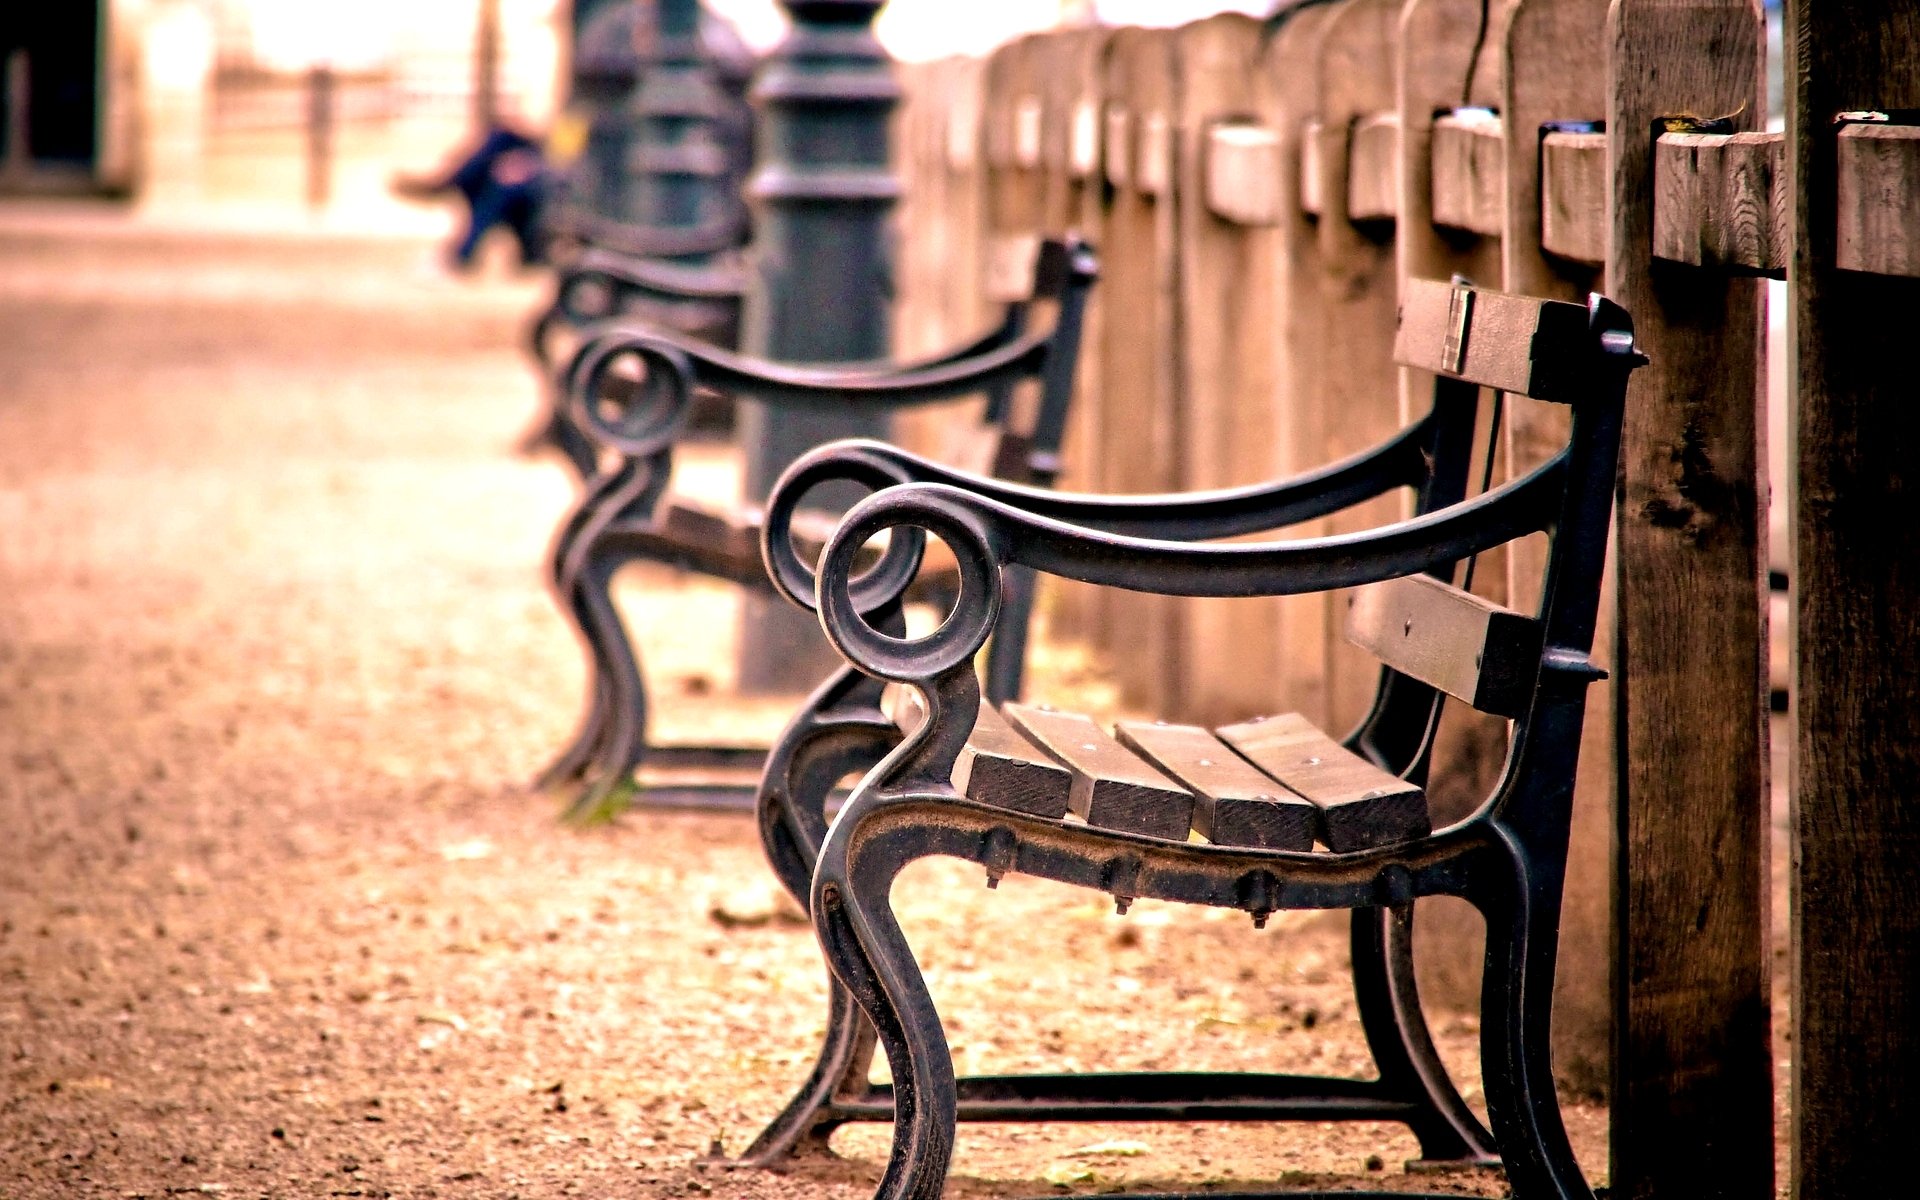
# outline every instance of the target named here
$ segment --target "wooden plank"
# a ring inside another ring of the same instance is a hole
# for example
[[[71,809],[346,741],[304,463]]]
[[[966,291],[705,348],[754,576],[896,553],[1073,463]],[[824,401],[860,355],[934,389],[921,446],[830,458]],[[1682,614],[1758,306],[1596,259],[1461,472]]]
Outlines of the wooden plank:
[[[1837,140],[1837,264],[1841,269],[1920,278],[1920,126],[1864,123],[1843,126]]]
[[[1431,217],[1436,225],[1490,237],[1499,237],[1505,226],[1505,153],[1503,125],[1500,116],[1486,109],[1466,109],[1434,119],[1431,137]]]
[[[1010,703],[1002,711],[1009,722],[1066,768],[1071,775],[1070,810],[1090,825],[1183,841],[1191,827],[1194,796],[1125,748],[1090,718],[1081,714]]]
[[[1224,487],[1272,480],[1283,470],[1276,447],[1278,346],[1275,338],[1274,275],[1279,236],[1273,226],[1223,221],[1201,203],[1178,204],[1179,378],[1181,480],[1187,488]],[[1181,601],[1183,646],[1176,704],[1160,708],[1190,722],[1210,723],[1285,703],[1270,673],[1244,670],[1247,661],[1270,662],[1279,658],[1279,603],[1272,598],[1195,598]],[[1181,198],[1203,196],[1210,168],[1207,133],[1224,118],[1247,113],[1255,102],[1256,64],[1262,49],[1260,23],[1239,14],[1224,14],[1180,28],[1175,35],[1181,89],[1175,115],[1180,155],[1175,189]],[[1272,194],[1277,201],[1278,164],[1268,152]]]
[[[1885,1190],[1910,1164],[1920,1066],[1920,875],[1920,711],[1913,688],[1914,614],[1920,610],[1920,498],[1911,448],[1920,443],[1911,343],[1895,314],[1920,312],[1920,282],[1846,269],[1839,238],[1858,219],[1841,214],[1869,197],[1838,179],[1843,138],[1862,138],[1833,120],[1842,111],[1920,109],[1920,4],[1913,0],[1848,0],[1790,9],[1787,34],[1790,164],[1795,202],[1789,326],[1794,342],[1798,457],[1794,478],[1795,752],[1791,824],[1793,836],[1793,1017],[1792,1194],[1799,1200],[1839,1200]],[[1916,192],[1905,192],[1905,212],[1911,216]]]
[[[954,787],[968,798],[999,807],[1045,818],[1060,818],[1068,811],[1072,780],[1069,772],[1013,730],[991,705],[983,702],[967,744],[956,761],[953,777]]]
[[[1543,631],[1538,620],[1423,574],[1384,582],[1353,590],[1348,623],[1348,637],[1394,669],[1464,700],[1482,712],[1510,718],[1521,716],[1528,706],[1538,677]]]
[[[1309,850],[1317,837],[1319,808],[1260,772],[1205,728],[1156,722],[1123,722],[1115,728],[1118,740],[1195,794],[1192,829],[1215,844],[1300,851]]]
[[[1784,168],[1784,135],[1758,132],[1729,134],[1673,132],[1660,135],[1654,149],[1654,256],[1693,265],[1747,270],[1783,278],[1789,243],[1789,203]]]
[[[1109,30],[1092,27],[1048,33],[1042,71],[1046,88],[1042,133],[1043,225],[1048,234],[1079,232],[1105,257],[1105,186],[1100,171],[1100,115],[1102,68]],[[1063,447],[1062,486],[1081,491],[1104,491],[1099,432],[1104,398],[1100,352],[1104,316],[1103,295],[1109,285],[1103,283],[1094,289],[1083,321],[1081,354]],[[1085,639],[1094,624],[1099,588],[1041,575],[1039,610],[1051,635]]]
[[[1653,267],[1653,123],[1678,114],[1733,115],[1736,131],[1756,125],[1762,112],[1764,24],[1753,0],[1616,0],[1609,14],[1608,164],[1612,175],[1606,291],[1630,311],[1651,366],[1635,373],[1625,412],[1617,525],[1616,730],[1616,1012],[1612,1190],[1618,1196],[1754,1197],[1773,1192],[1767,839],[1764,476],[1759,281],[1701,269]]]
[[[1541,140],[1542,173],[1541,194],[1542,216],[1542,246],[1549,252],[1575,262],[1599,265],[1605,261],[1608,225],[1606,220],[1607,174],[1605,133],[1587,132],[1551,132]]]
[[[1153,171],[1143,168],[1142,155],[1154,149],[1145,133],[1156,114],[1163,120],[1176,103],[1173,30],[1124,28],[1111,34],[1104,63],[1103,93],[1109,112],[1128,113],[1127,184],[1114,189],[1105,219],[1101,292],[1102,318],[1098,347],[1103,407],[1098,454],[1102,461],[1101,488],[1110,492],[1168,492],[1182,488],[1178,389],[1179,385],[1177,212],[1173,196],[1138,186]],[[1099,593],[1096,633],[1112,664],[1127,705],[1152,711],[1173,712],[1182,677],[1182,606],[1177,599],[1108,589]]]
[[[1247,121],[1232,121],[1211,125],[1207,130],[1204,196],[1208,210],[1221,219],[1242,225],[1267,226],[1278,224],[1281,215],[1279,133],[1267,126]]]
[[[1220,738],[1262,771],[1321,810],[1320,839],[1335,853],[1396,844],[1426,835],[1432,830],[1423,789],[1399,779],[1346,749],[1299,713],[1255,719],[1215,730]]]
[[[1398,162],[1400,150],[1400,113],[1395,111],[1370,114],[1353,122],[1348,149],[1347,196],[1346,214],[1348,220],[1356,222],[1393,222],[1399,213]]]
[[[1556,209],[1543,200],[1545,170],[1557,152],[1540,145],[1539,131],[1548,124],[1598,121],[1607,108],[1604,71],[1566,69],[1566,64],[1599,63],[1604,57],[1607,0],[1520,0],[1505,34],[1498,106],[1512,135],[1505,143],[1506,212],[1502,248],[1502,284],[1510,292],[1580,302],[1599,284],[1596,266],[1547,253],[1547,219]],[[1561,909],[1559,966],[1556,972],[1553,1042],[1556,1079],[1569,1093],[1604,1098],[1610,1085],[1612,1002],[1609,962],[1612,939],[1612,679],[1588,686],[1581,757],[1576,778],[1569,855]],[[1562,406],[1509,397],[1506,418],[1508,468],[1513,474],[1530,470],[1565,444],[1570,413]],[[1543,544],[1531,538],[1508,547],[1508,602],[1520,610],[1537,610],[1544,574]],[[1605,587],[1592,658],[1603,668],[1610,663],[1613,619],[1610,582]],[[1604,135],[1571,135],[1599,140],[1592,221],[1598,239],[1604,226]],[[1478,961],[1462,958],[1454,978],[1477,977]],[[1478,930],[1463,939],[1466,953],[1477,952]],[[1421,977],[1423,996],[1430,981]]]
[[[992,705],[982,701],[965,747],[957,758],[951,780],[956,791],[976,801],[1044,818],[1057,819],[1067,812],[1071,780],[1067,770],[1011,728]],[[905,735],[914,732],[926,719],[926,703],[917,688],[896,683],[887,685],[882,694],[881,710]]]
[[[1282,207],[1272,262],[1272,310],[1278,330],[1276,438],[1282,474],[1309,470],[1325,461],[1327,413],[1318,382],[1332,367],[1319,351],[1332,316],[1320,301],[1321,253],[1315,219],[1301,203],[1302,183],[1311,163],[1305,152],[1319,107],[1319,87],[1314,67],[1325,28],[1342,5],[1333,4],[1287,10],[1270,36],[1260,71],[1256,105],[1263,124],[1277,132]],[[1275,678],[1279,706],[1323,719],[1327,709],[1326,630],[1331,611],[1320,595],[1285,596],[1277,603],[1279,652],[1269,665]],[[1289,536],[1314,536],[1328,531],[1324,519],[1296,525]]]
[[[1350,157],[1342,147],[1356,120],[1396,106],[1396,49],[1402,0],[1349,0],[1336,8],[1323,29],[1314,65],[1324,146],[1320,159],[1323,211],[1316,228],[1320,259],[1318,304],[1326,316],[1318,344],[1303,350],[1323,360],[1309,401],[1323,407],[1325,440],[1318,448],[1318,462],[1338,459],[1373,446],[1400,427],[1399,372],[1390,358],[1396,322],[1396,260],[1391,227],[1356,224],[1347,213]],[[1341,632],[1346,606],[1344,593],[1328,593],[1321,653],[1328,664],[1328,727],[1347,728],[1360,720],[1373,701],[1378,668],[1368,656],[1347,644]],[[1344,532],[1391,522],[1401,514],[1404,500],[1396,496],[1377,499],[1329,519],[1330,532]]]
[[[1511,393],[1566,403],[1578,397],[1579,367],[1589,351],[1588,316],[1585,305],[1551,301],[1424,278],[1410,278],[1404,286],[1392,356],[1398,364],[1447,375]]]

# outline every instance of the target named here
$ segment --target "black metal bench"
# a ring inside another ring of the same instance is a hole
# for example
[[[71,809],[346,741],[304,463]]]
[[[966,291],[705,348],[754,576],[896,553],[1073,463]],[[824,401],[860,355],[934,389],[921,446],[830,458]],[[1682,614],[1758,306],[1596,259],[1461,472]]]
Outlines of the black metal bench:
[[[569,416],[565,399],[566,377],[561,368],[585,341],[616,324],[651,326],[726,347],[736,345],[747,277],[739,255],[746,224],[733,216],[689,228],[650,228],[627,225],[572,209],[560,222],[577,240],[571,252],[558,261],[553,298],[537,316],[529,332],[529,347],[545,387],[546,406],[536,426],[523,441],[528,450],[546,445],[558,450],[582,480],[593,478],[599,467],[597,447]],[[710,257],[704,265],[687,265],[674,259]]]
[[[772,861],[790,888],[810,872],[811,913],[835,977],[826,1045],[809,1081],[746,1156],[764,1163],[851,1120],[894,1120],[893,1154],[877,1194],[888,1199],[939,1195],[958,1120],[1389,1120],[1409,1125],[1428,1161],[1503,1162],[1516,1196],[1591,1197],[1565,1136],[1548,1060],[1552,986],[1572,787],[1598,607],[1627,377],[1641,362],[1626,313],[1599,296],[1584,307],[1416,280],[1404,296],[1397,358],[1438,376],[1430,413],[1375,450],[1282,484],[1184,497],[1114,498],[1026,491],[976,477],[901,485],[870,496],[846,514],[812,575],[794,555],[768,552],[783,593],[820,613],[832,642],[865,677],[908,685],[913,704],[875,705],[838,723],[804,712],[774,754],[762,799],[762,829]],[[1253,1074],[1134,1073],[955,1078],[939,1017],[888,905],[895,877],[910,861],[935,854],[974,860],[990,883],[1018,871],[1108,892],[1122,912],[1138,896],[1241,909],[1259,926],[1276,910],[1349,908],[1357,1008],[1380,1074],[1372,1080]],[[1295,714],[1210,730],[1146,723],[1107,729],[1079,714],[983,701],[971,660],[996,627],[1006,580],[1023,568],[1163,595],[1258,596],[1355,588],[1348,635],[1384,664],[1373,710],[1351,735],[1336,739]],[[1482,1065],[1491,1131],[1465,1105],[1436,1054],[1414,991],[1410,947],[1413,899],[1443,893],[1468,899],[1489,924],[1481,1016]],[[881,578],[858,576],[860,546],[879,533],[908,548],[919,529],[949,545],[962,580],[957,609],[934,634],[904,642],[872,624]],[[1424,791],[1434,728],[1448,695],[1510,721],[1509,757],[1499,782],[1470,817],[1433,830]],[[1535,472],[1468,499],[1466,485],[1481,387],[1566,403],[1573,413],[1568,445]],[[1450,582],[1460,562],[1541,531],[1550,539],[1545,584],[1532,614],[1488,603]],[[1366,532],[1306,540],[1207,546],[1194,541],[1281,528],[1404,486],[1419,497],[1413,518]],[[822,788],[849,748],[889,754],[826,827]],[[825,448],[795,467],[792,483],[874,450]],[[877,1030],[896,1083],[875,1087],[866,1078]]]
[[[691,397],[701,389],[784,407],[838,409],[850,406],[885,412],[972,394],[988,396],[979,426],[965,432],[956,458],[1029,485],[1051,485],[1058,463],[1085,305],[1097,271],[1092,251],[1077,240],[1040,243],[1033,257],[1031,298],[1010,305],[998,329],[947,354],[899,366],[794,367],[759,361],[655,331],[617,326],[596,334],[576,355],[570,375],[571,412],[576,425],[610,453],[610,460],[560,527],[549,564],[557,595],[587,648],[591,677],[587,710],[575,738],[537,782],[542,788],[583,781],[585,789],[571,811],[582,816],[621,798],[643,763],[682,771],[678,781],[657,780],[648,789],[650,802],[751,807],[766,747],[648,746],[648,702],[634,645],[609,594],[613,574],[630,561],[649,559],[757,589],[770,590],[760,546],[763,515],[755,509],[717,511],[666,491],[673,451]],[[1020,664],[1017,648],[995,658],[1003,694],[1017,694]],[[778,516],[783,539],[806,531],[790,508]],[[904,478],[882,467],[863,481],[877,488]],[[1015,391],[1023,379],[1038,382],[1033,404],[1020,403]],[[1036,306],[1052,312],[1046,327],[1032,331]],[[1025,629],[1025,599],[1007,626]],[[815,538],[815,548],[832,526],[829,520]]]

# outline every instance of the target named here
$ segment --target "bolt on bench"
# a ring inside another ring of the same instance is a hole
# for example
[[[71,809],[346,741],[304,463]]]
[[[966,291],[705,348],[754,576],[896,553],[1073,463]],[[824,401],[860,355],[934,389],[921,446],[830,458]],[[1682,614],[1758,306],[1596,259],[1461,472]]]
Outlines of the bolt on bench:
[[[978,393],[989,398],[979,425],[961,432],[956,459],[1029,485],[1048,486],[1057,471],[1086,301],[1098,271],[1091,249],[1071,239],[1036,246],[1029,299],[1011,304],[997,330],[943,355],[903,366],[797,367],[764,362],[656,332],[621,327],[602,331],[580,349],[569,375],[573,420],[617,460],[597,478],[559,528],[548,564],[556,593],[586,647],[591,675],[588,707],[574,739],[537,782],[542,788],[582,781],[586,788],[570,812],[583,817],[624,799],[642,765],[681,771],[676,779],[655,772],[644,786],[649,802],[750,807],[765,758],[766,747],[648,746],[648,699],[634,644],[610,595],[612,576],[629,561],[648,559],[750,587],[770,590],[760,546],[763,513],[750,507],[721,512],[667,492],[673,449],[695,389],[745,396],[776,406],[865,407],[883,412]],[[1010,634],[997,666],[997,695],[1018,692],[1023,636]],[[786,510],[781,517],[782,537],[804,536],[810,524],[816,550],[832,527],[807,511]],[[875,488],[905,481],[908,477],[882,467],[863,481]],[[1025,631],[1025,593],[1011,604],[1007,629]],[[1030,406],[1016,402],[1021,381],[1038,383],[1038,399]],[[903,548],[886,559],[890,573],[911,567]],[[1034,308],[1051,309],[1050,325],[1029,330]],[[958,578],[952,572],[923,582],[937,592]]]
[[[834,976],[827,1042],[810,1080],[746,1156],[762,1164],[851,1120],[893,1120],[892,1155],[876,1195],[888,1200],[940,1194],[958,1120],[1390,1120],[1410,1126],[1428,1162],[1501,1162],[1517,1197],[1592,1197],[1566,1139],[1549,1066],[1549,1019],[1570,804],[1587,685],[1602,674],[1589,660],[1608,536],[1626,378],[1641,363],[1626,312],[1600,296],[1581,306],[1417,280],[1404,293],[1396,358],[1437,375],[1430,412],[1376,449],[1282,484],[1186,496],[1113,498],[1039,492],[972,477],[894,486],[855,505],[830,538],[815,577],[793,556],[768,551],[782,593],[819,613],[832,642],[864,676],[906,686],[910,700],[835,729],[803,713],[770,760],[761,821],[770,856],[789,888],[810,870],[811,913]],[[1380,1074],[1372,1080],[1233,1073],[1123,1073],[955,1078],[939,1015],[889,906],[894,878],[910,861],[937,854],[978,861],[990,886],[1015,871],[1108,892],[1122,913],[1139,896],[1245,910],[1257,926],[1280,909],[1350,909],[1356,1005]],[[1000,621],[1006,579],[1022,569],[1172,596],[1262,596],[1356,588],[1348,635],[1383,663],[1374,706],[1355,732],[1337,739],[1296,714],[1255,719],[1212,730],[1145,722],[1107,730],[1085,715],[983,701],[972,660]],[[1481,1017],[1482,1069],[1492,1128],[1483,1127],[1446,1074],[1417,1003],[1410,952],[1414,898],[1445,893],[1467,899],[1488,922]],[[1434,732],[1447,696],[1509,721],[1508,760],[1494,789],[1467,819],[1432,830],[1424,790]],[[1470,499],[1465,489],[1482,387],[1568,404],[1573,419],[1567,445],[1535,471]],[[950,548],[961,579],[957,607],[938,631],[906,641],[871,623],[877,587],[900,585],[861,563],[860,547],[890,530],[890,549],[936,535]],[[1550,543],[1539,607],[1530,615],[1490,603],[1451,583],[1459,563],[1538,532]],[[1403,486],[1418,495],[1413,518],[1358,533],[1293,541],[1193,545],[1318,517]],[[826,827],[820,790],[837,754],[861,740],[888,753]],[[794,467],[791,482],[828,472],[831,459],[874,451],[828,446]],[[897,1082],[875,1087],[866,1078],[877,1031]]]

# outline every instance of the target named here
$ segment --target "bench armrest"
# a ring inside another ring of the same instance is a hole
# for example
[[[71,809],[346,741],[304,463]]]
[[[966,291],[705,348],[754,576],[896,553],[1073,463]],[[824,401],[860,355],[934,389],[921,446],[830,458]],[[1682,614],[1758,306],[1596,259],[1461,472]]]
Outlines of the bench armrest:
[[[1025,515],[1061,522],[1092,532],[1185,542],[1269,532],[1337,512],[1394,489],[1420,483],[1428,426],[1420,421],[1374,447],[1343,460],[1282,480],[1236,488],[1168,494],[1108,495],[1054,491],[956,469],[880,441],[851,438],[814,449],[791,464],[774,487],[767,503],[762,553],[775,587],[798,606],[813,609],[817,577],[786,535],[794,513],[808,491],[828,481],[848,481],[874,490],[910,483],[940,484],[988,499]]]
[[[1433,571],[1522,536],[1548,528],[1560,513],[1566,489],[1567,459],[1564,451],[1527,475],[1474,498],[1424,516],[1357,533],[1284,541],[1206,545],[1119,535],[1036,515],[944,483],[912,483],[885,489],[862,500],[844,516],[822,556],[815,602],[830,640],[849,661],[869,675],[925,685],[971,661],[991,632],[1000,609],[1002,570],[1011,564],[1099,585],[1166,595],[1244,597],[1322,592]],[[939,536],[952,551],[962,579],[959,604],[939,629],[919,640],[902,640],[875,631],[859,614],[873,608],[872,588],[880,566],[855,577],[857,553],[868,540],[884,532],[916,528]]]
[[[782,407],[842,412],[860,408],[883,412],[985,392],[1035,374],[1043,368],[1054,345],[1051,334],[1022,334],[975,355],[904,368],[890,368],[880,364],[795,366],[730,352],[700,341],[655,329],[614,325],[593,336],[576,353],[567,373],[568,413],[589,436],[626,454],[650,452],[657,426],[677,423],[683,413],[660,409],[661,400],[673,400],[682,408],[695,387]],[[610,417],[601,411],[608,371],[617,360],[629,356],[639,359],[649,371],[649,381],[636,390],[659,393],[647,403],[644,417],[626,412]],[[664,366],[684,377],[656,388],[651,373]]]

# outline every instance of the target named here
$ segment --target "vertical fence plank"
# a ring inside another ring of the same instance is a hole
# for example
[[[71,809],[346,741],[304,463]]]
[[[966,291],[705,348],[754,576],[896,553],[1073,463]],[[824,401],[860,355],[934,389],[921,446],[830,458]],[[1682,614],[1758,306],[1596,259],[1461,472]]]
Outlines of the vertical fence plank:
[[[1837,1200],[1887,1191],[1909,1169],[1920,1064],[1920,725],[1913,675],[1915,613],[1920,611],[1920,488],[1912,487],[1920,424],[1906,316],[1920,310],[1920,281],[1838,269],[1838,112],[1920,108],[1920,5],[1913,0],[1832,0],[1788,5],[1789,168],[1795,197],[1790,322],[1798,400],[1793,590],[1795,594],[1794,968],[1793,1194],[1802,1200]],[[1912,194],[1896,200],[1910,239],[1920,223]]]
[[[1089,240],[1104,259],[1106,186],[1101,159],[1101,73],[1109,32],[1096,27],[1053,33],[1044,78],[1042,145],[1044,172],[1042,223],[1050,233],[1076,233]],[[1083,322],[1083,344],[1063,452],[1062,486],[1081,491],[1106,491],[1098,452],[1103,389],[1100,352],[1108,282],[1096,286]],[[1085,640],[1094,635],[1097,588],[1045,575],[1041,578],[1041,608],[1054,634]]]
[[[1106,222],[1102,329],[1099,347],[1104,394],[1101,450],[1103,487],[1115,492],[1154,492],[1178,490],[1180,453],[1177,422],[1177,249],[1169,122],[1176,99],[1172,33],[1165,30],[1125,28],[1112,35],[1105,63],[1103,94],[1106,119],[1108,178],[1115,188]],[[1181,676],[1178,602],[1172,598],[1103,590],[1100,596],[1100,629],[1127,702],[1156,710],[1168,708]]]
[[[1349,152],[1356,121],[1395,108],[1396,48],[1401,0],[1346,0],[1326,23],[1315,58],[1319,94],[1317,162],[1321,208],[1316,231],[1322,265],[1316,301],[1327,315],[1322,340],[1308,351],[1322,360],[1311,402],[1322,406],[1325,436],[1317,458],[1323,462],[1355,453],[1388,436],[1399,425],[1398,374],[1392,360],[1397,301],[1392,225],[1375,221],[1364,228],[1349,219]],[[1330,593],[1322,650],[1327,662],[1328,715],[1335,728],[1349,728],[1363,717],[1377,684],[1377,662],[1343,638],[1346,592]],[[1333,530],[1344,531],[1384,523],[1398,516],[1399,498],[1382,498],[1329,521]]]
[[[1606,110],[1605,77],[1600,71],[1568,70],[1566,64],[1597,62],[1603,55],[1607,0],[1518,0],[1506,32],[1500,109],[1505,125],[1505,223],[1502,276],[1508,291],[1578,301],[1600,286],[1599,268],[1549,255],[1543,247],[1540,129],[1548,122],[1598,121]],[[1562,915],[1554,1019],[1555,1073],[1565,1088],[1589,1096],[1605,1095],[1612,1024],[1608,966],[1611,935],[1611,785],[1612,679],[1591,685],[1574,801],[1572,833]],[[1510,470],[1532,470],[1565,441],[1568,416],[1562,407],[1510,396],[1506,424]],[[1524,608],[1538,596],[1545,565],[1536,543],[1522,543],[1509,550],[1509,591]],[[1611,664],[1612,605],[1603,603],[1594,658],[1603,667]]]
[[[903,193],[895,224],[895,354],[903,358],[933,353],[980,331],[991,317],[982,282],[982,168],[978,149],[983,60],[957,57],[899,67],[905,101],[896,115],[894,137]],[[978,404],[964,400],[898,413],[893,420],[893,435],[901,446],[938,458],[949,444],[949,430]]]
[[[1272,227],[1225,220],[1208,205],[1209,132],[1220,123],[1246,120],[1252,109],[1261,30],[1257,22],[1238,14],[1226,14],[1187,26],[1176,33],[1181,85],[1177,119],[1181,330],[1182,480],[1186,487],[1213,487],[1270,480],[1280,474],[1274,427],[1276,379],[1272,267],[1275,237]],[[1272,679],[1243,667],[1249,660],[1270,661],[1278,656],[1276,608],[1270,600],[1197,599],[1186,601],[1181,718],[1206,723],[1226,722],[1271,708],[1276,703]]]
[[[1651,366],[1634,374],[1624,434],[1616,576],[1617,996],[1612,1184],[1615,1196],[1754,1197],[1772,1193],[1772,1077],[1769,1054],[1766,707],[1763,416],[1758,366],[1762,292],[1758,281],[1651,259],[1653,124],[1671,115],[1726,116],[1751,129],[1762,109],[1762,27],[1757,0],[1615,0],[1609,19],[1607,166],[1611,180],[1606,290],[1632,313]]]
[[[1274,290],[1282,366],[1279,377],[1278,446],[1284,473],[1307,470],[1324,461],[1324,408],[1317,389],[1328,363],[1318,353],[1332,317],[1319,300],[1320,256],[1315,220],[1303,208],[1303,150],[1308,123],[1320,110],[1314,68],[1325,27],[1348,0],[1284,12],[1269,36],[1260,76],[1263,87],[1258,98],[1264,121],[1276,134],[1275,154],[1279,172]],[[1278,605],[1280,654],[1275,670],[1283,705],[1324,723],[1327,709],[1326,606],[1318,596],[1283,597]],[[1306,537],[1326,531],[1324,520],[1297,525],[1293,533]]]

